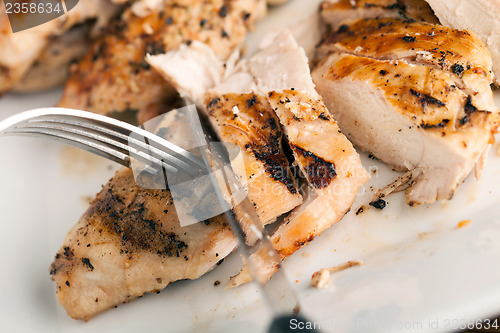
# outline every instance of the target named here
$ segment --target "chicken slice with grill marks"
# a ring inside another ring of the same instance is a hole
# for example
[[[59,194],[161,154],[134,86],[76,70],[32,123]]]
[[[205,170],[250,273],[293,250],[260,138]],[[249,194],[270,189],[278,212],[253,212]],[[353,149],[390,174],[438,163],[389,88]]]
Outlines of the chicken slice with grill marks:
[[[305,192],[311,192],[306,202],[292,212],[272,237],[274,244],[284,259],[340,219],[350,208],[358,190],[370,177],[361,165],[359,156],[346,138],[339,131],[338,127],[329,114],[316,91],[310,75],[307,58],[304,52],[297,44],[289,32],[285,31],[263,46],[264,50],[248,61],[242,61],[235,65],[231,63],[226,65],[226,72],[221,62],[205,60],[211,59],[210,50],[195,45],[164,56],[153,57],[149,59],[150,63],[178,88],[179,92],[199,102],[201,92],[210,90],[208,96],[234,96],[235,90],[252,97],[255,90],[265,98],[277,115],[286,133],[297,161],[315,190]],[[191,68],[190,72],[196,72],[200,77],[190,81],[183,80],[175,67]],[[278,263],[270,263],[262,261],[262,271],[260,275],[269,278],[276,270]],[[246,282],[250,277],[246,270],[233,280],[234,286]],[[272,90],[276,90],[271,97],[267,96]],[[253,260],[261,260],[258,253]],[[215,127],[225,128],[215,122]],[[168,67],[169,63],[178,65]]]
[[[333,0],[329,1],[325,1],[321,4],[320,11],[322,17],[327,24],[331,25],[334,30],[338,30],[347,21],[368,18],[382,18],[387,17],[429,22],[430,23],[438,23],[438,21],[429,5],[423,0]],[[342,27],[341,30],[345,29]]]
[[[244,168],[233,167],[242,185],[247,189],[248,197],[252,202],[262,223],[267,224],[274,222],[276,218],[290,211],[303,202],[298,190],[296,182],[290,171],[287,158],[284,154],[281,142],[282,138],[282,132],[281,127],[266,98],[252,93],[244,94],[220,94],[212,92],[206,95],[206,101],[208,117],[220,140],[234,144],[240,148],[243,158]],[[247,242],[254,243],[254,232],[245,232],[252,226],[252,222],[244,220],[245,214],[238,211],[238,205],[235,209],[236,216],[243,219],[243,228],[247,237]]]
[[[311,185],[307,201],[293,210],[272,236],[273,243],[283,259],[290,255],[343,217],[350,208],[358,190],[370,177],[362,167],[359,156],[333,120],[314,87],[305,53],[297,44],[290,32],[286,31],[272,39],[267,39],[259,53],[248,61],[241,61],[236,64],[230,62],[225,65],[211,56],[211,50],[196,44],[162,56],[151,57],[147,60],[184,95],[194,100],[204,109],[200,101],[204,91],[209,91],[205,100],[210,118],[220,137],[241,145],[249,140],[240,141],[239,136],[228,136],[229,132],[237,133],[233,128],[227,129],[227,124],[231,125],[245,117],[245,123],[257,126],[269,126],[262,119],[271,118],[261,110],[261,115],[251,111],[250,104],[269,104],[277,116],[290,143],[297,162]],[[258,253],[251,258],[262,263],[259,277],[270,278],[280,263],[265,262],[265,253]],[[227,104],[225,118],[214,117],[212,105]],[[238,285],[252,278],[246,269],[233,280],[233,285]],[[176,68],[189,68],[189,73],[196,73],[190,81],[184,79]],[[274,196],[264,199],[276,203],[281,199]],[[254,129],[255,134],[263,130]],[[258,160],[254,152],[252,158]]]
[[[118,113],[129,110],[139,111],[138,120],[142,122],[164,112],[163,106],[175,93],[174,89],[159,76],[145,61],[146,54],[160,54],[176,49],[181,45],[197,40],[207,44],[215,53],[217,57],[224,60],[236,49],[241,46],[248,31],[265,12],[265,0],[162,0],[145,12],[133,7],[126,10],[120,19],[115,22],[108,34],[96,43],[82,60],[74,68],[65,88],[64,94],[59,104],[61,106],[87,110],[98,113],[118,116]]]
[[[490,86],[492,81],[492,60],[486,47],[476,35],[467,31],[454,29],[420,22],[410,22],[399,19],[385,18],[381,19],[364,19],[355,21],[345,25],[343,30],[331,34],[320,47],[319,58],[323,57],[330,52],[343,52],[383,60],[403,60],[415,64],[421,64],[450,72],[455,85],[471,96],[475,106],[482,110],[494,111],[497,109],[494,102],[493,93]]]
[[[409,185],[406,195],[406,200],[410,205],[428,203],[441,199],[450,199],[464,179],[470,172],[476,163],[481,164],[494,139],[493,135],[498,127],[498,113],[477,108],[472,101],[472,98],[457,87],[455,75],[447,71],[423,65],[409,64],[403,60],[379,60],[343,53],[332,53],[321,62],[313,72],[313,79],[331,112],[338,121],[341,129],[355,144],[364,150],[372,152],[375,156],[399,170],[410,170]]]
[[[256,78],[258,87],[262,91],[267,93],[269,102],[280,120],[296,161],[309,185],[305,202],[290,213],[271,237],[274,246],[282,259],[291,255],[341,219],[350,209],[359,189],[370,179],[369,175],[361,164],[360,158],[351,143],[340,131],[335,120],[331,116],[321,98],[314,88],[308,65],[308,61],[303,49],[299,47],[291,35],[285,31],[248,62],[249,72]],[[246,268],[240,274],[232,278],[232,287],[249,281],[251,277]],[[261,275],[270,278],[278,268],[278,263],[271,265],[263,262]],[[261,256],[258,252],[254,256]],[[259,261],[259,257],[253,259]]]
[[[182,46],[178,50],[162,55],[148,57],[148,62],[164,76],[183,96],[195,101],[200,111],[204,112],[220,140],[236,145],[241,151],[245,169],[240,168],[233,163],[233,169],[248,192],[248,197],[254,205],[262,223],[267,224],[274,222],[278,217],[290,211],[302,202],[302,198],[298,191],[295,179],[290,171],[287,158],[284,154],[281,142],[282,138],[282,129],[268,102],[267,97],[253,92],[256,86],[251,75],[240,68],[245,63],[235,64],[238,53],[236,53],[225,63],[216,58],[212,50],[202,43],[195,42],[189,46]],[[254,243],[253,232],[246,232],[248,243]],[[234,212],[238,218],[244,218],[245,214],[240,213],[237,205]],[[251,223],[243,221],[244,229],[250,227]]]
[[[110,20],[120,10],[121,6],[114,4],[110,1],[104,0],[80,0],[77,6],[66,14],[39,26],[13,34],[10,27],[8,17],[4,9],[0,9],[0,95],[6,93],[17,83],[21,80],[33,65],[36,60],[42,55],[52,38],[62,35],[72,27],[76,25],[92,19],[96,19],[95,29],[98,30]]]
[[[466,29],[477,34],[486,45],[493,59],[493,68],[495,75],[495,83],[500,86],[500,19],[500,1],[496,0],[476,0],[472,1],[468,0],[443,1],[437,0],[425,0],[428,2],[443,25],[458,29]]]

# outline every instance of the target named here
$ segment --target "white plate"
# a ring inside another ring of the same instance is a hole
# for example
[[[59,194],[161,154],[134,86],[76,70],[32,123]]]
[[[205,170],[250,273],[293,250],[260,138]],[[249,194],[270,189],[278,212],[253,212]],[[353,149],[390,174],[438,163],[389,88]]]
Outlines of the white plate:
[[[362,156],[365,167],[375,172],[364,193],[357,199],[352,211],[343,220],[284,263],[291,283],[299,293],[305,315],[325,331],[348,332],[441,332],[452,331],[460,325],[462,320],[484,319],[500,312],[500,161],[496,145],[492,151],[482,177],[478,182],[470,176],[452,201],[414,208],[406,207],[401,193],[390,197],[388,207],[382,211],[369,209],[357,217],[353,212],[372,197],[371,187],[376,189],[396,178],[397,174],[381,163]],[[0,332],[7,332],[178,332],[241,332],[263,332],[268,325],[269,314],[255,286],[249,285],[225,292],[222,287],[239,268],[239,258],[234,254],[215,270],[196,281],[183,281],[172,284],[158,295],[147,295],[141,299],[108,311],[86,323],[69,319],[56,299],[48,268],[66,233],[88,206],[88,202],[112,174],[117,167],[110,162],[79,151],[48,142],[30,138],[1,138],[0,143],[0,211],[1,221],[0,232],[1,266]],[[60,90],[41,94],[13,95],[0,99],[0,119],[26,109],[54,105],[60,94]],[[315,10],[312,1],[296,0],[267,18],[252,38],[257,41],[264,31],[285,24],[292,24]],[[309,287],[310,277],[315,270],[356,259],[364,261],[366,265],[335,274],[328,289],[318,290]],[[471,219],[471,225],[458,229],[456,224],[465,219]],[[496,100],[500,106],[500,92],[496,91]],[[220,286],[214,287],[215,280],[223,282]]]

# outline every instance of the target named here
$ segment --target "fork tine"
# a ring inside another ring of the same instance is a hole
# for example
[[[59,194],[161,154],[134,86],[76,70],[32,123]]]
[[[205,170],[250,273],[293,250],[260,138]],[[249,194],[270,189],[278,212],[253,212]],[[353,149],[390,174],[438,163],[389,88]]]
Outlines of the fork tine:
[[[18,135],[37,135],[57,139],[58,143],[62,141],[66,143],[91,152],[101,156],[107,157],[127,167],[131,167],[131,161],[130,157],[134,158],[144,163],[149,169],[160,170],[164,168],[175,173],[179,170],[162,161],[142,152],[137,152],[132,149],[122,149],[116,146],[110,141],[101,141],[91,135],[82,135],[78,132],[67,128],[52,128],[45,126],[36,126],[34,127],[23,127],[15,128],[10,130],[4,131],[5,134]]]
[[[110,148],[104,145],[94,144],[90,144],[88,141],[82,142],[80,140],[70,139],[64,136],[43,132],[27,129],[26,130],[20,129],[11,130],[3,131],[1,134],[17,135],[22,136],[28,136],[32,137],[37,136],[50,139],[54,139],[55,141],[64,143],[71,146],[82,149],[103,157],[107,158],[124,166],[129,167],[129,156],[120,152],[115,149]]]
[[[59,126],[53,125],[52,130],[71,127],[74,129],[78,129],[82,132],[89,132],[90,129],[94,134],[99,136],[99,146],[102,147],[102,142],[107,142],[110,138],[115,143],[124,144],[128,147],[125,151],[121,145],[122,153],[129,150],[129,145],[133,145],[136,150],[144,154],[159,160],[163,160],[162,165],[170,164],[175,168],[194,173],[193,169],[197,171],[206,169],[204,162],[200,158],[162,138],[133,125],[126,123],[104,116],[84,111],[60,108],[44,108],[23,112],[0,122],[0,134],[5,133],[9,133],[8,129],[15,127],[36,127],[35,123],[43,124],[49,123],[58,124]],[[146,141],[146,143],[131,136],[133,134]],[[154,142],[160,149],[151,145]],[[52,133],[48,136],[58,137]],[[32,130],[29,134],[34,134]],[[124,160],[120,156],[119,160]],[[85,128],[84,131],[79,128]]]
[[[134,148],[141,150],[148,154],[165,161],[178,169],[189,170],[191,174],[195,174],[194,170],[200,170],[200,164],[195,161],[196,156],[185,156],[192,153],[187,152],[184,155],[165,147],[165,151],[154,146],[147,142],[148,138],[127,129],[119,128],[113,125],[86,121],[86,119],[79,118],[72,116],[60,116],[56,118],[40,117],[36,119],[30,120],[30,124],[35,123],[49,122],[51,123],[69,125],[78,128],[85,128],[85,132],[90,130],[120,142],[126,145],[133,145]],[[131,134],[137,134],[138,138],[136,138]],[[161,145],[162,149],[165,146]],[[140,129],[135,127],[135,129]]]
[[[134,138],[127,140],[127,137],[119,133],[109,130],[109,135],[98,131],[98,129],[94,130],[91,126],[86,126],[77,122],[72,122],[68,121],[63,123],[56,121],[55,122],[38,120],[30,123],[17,125],[15,129],[36,128],[41,130],[60,131],[70,133],[83,137],[98,141],[116,149],[122,153],[129,154],[145,163],[153,163],[158,166],[165,165],[171,165],[167,169],[175,173],[178,170],[182,170],[192,175],[197,175],[197,170],[182,161],[172,157],[164,152]],[[160,152],[162,154],[153,154],[153,150]],[[135,145],[130,145],[131,142]],[[103,127],[102,129],[106,131]]]

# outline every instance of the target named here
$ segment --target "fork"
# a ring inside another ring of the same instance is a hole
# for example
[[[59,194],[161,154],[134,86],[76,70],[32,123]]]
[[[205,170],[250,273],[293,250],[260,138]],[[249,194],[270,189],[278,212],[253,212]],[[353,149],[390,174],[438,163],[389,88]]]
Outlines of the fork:
[[[206,154],[202,152],[202,159],[171,142],[141,128],[109,117],[85,111],[62,108],[50,107],[22,112],[0,122],[0,135],[21,135],[45,137],[77,147],[114,161],[132,169],[132,158],[144,163],[146,171],[152,174],[165,171],[176,174],[181,172],[193,176],[210,173],[212,170]],[[299,303],[293,290],[281,270],[275,274],[280,288],[273,290],[260,281],[250,255],[240,223],[230,211],[226,211],[225,215],[239,241],[243,256],[250,266],[253,277],[260,285],[275,315],[269,332],[274,333],[290,332],[290,319],[305,323],[308,321],[297,315],[284,315],[289,304],[299,307]],[[262,247],[267,250],[273,261],[280,262],[279,258],[249,199],[245,197],[239,205],[244,208],[243,212],[249,216]],[[231,187],[236,188],[241,187],[234,172],[223,166],[231,164],[223,158],[219,151],[208,144],[205,148],[212,158],[217,168],[223,170],[224,182],[230,193],[232,193]],[[199,144],[203,146],[201,139],[208,139],[197,117],[193,114],[194,110],[188,112],[191,125]],[[225,200],[218,184],[216,190],[222,205]],[[315,330],[301,330],[301,332],[312,332]],[[284,295],[279,295],[279,290],[284,291]]]
[[[158,136],[139,127],[105,116],[89,112],[64,108],[48,107],[22,112],[0,122],[0,135],[16,135],[39,136],[50,138],[96,154],[114,161],[126,167],[131,167],[132,158],[144,163],[146,171],[153,174],[164,169],[172,173],[184,172],[192,176],[205,172],[206,168],[204,161],[197,156]]]

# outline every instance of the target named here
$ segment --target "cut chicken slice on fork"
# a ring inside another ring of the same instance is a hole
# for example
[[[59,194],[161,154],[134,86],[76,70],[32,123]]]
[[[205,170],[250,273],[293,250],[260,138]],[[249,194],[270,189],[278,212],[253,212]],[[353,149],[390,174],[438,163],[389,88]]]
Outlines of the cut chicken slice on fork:
[[[226,64],[215,57],[211,49],[201,43],[194,42],[191,46],[185,46],[176,51],[148,58],[148,62],[162,74],[183,96],[193,100],[206,114],[210,123],[221,141],[235,144],[241,150],[245,163],[245,170],[233,167],[248,192],[249,198],[254,204],[263,224],[273,223],[280,216],[290,211],[302,202],[295,180],[291,172],[281,144],[282,129],[266,97],[252,92],[256,86],[249,72],[240,72],[240,65],[234,63],[238,54],[234,54]],[[189,80],[180,68],[189,68]]]

